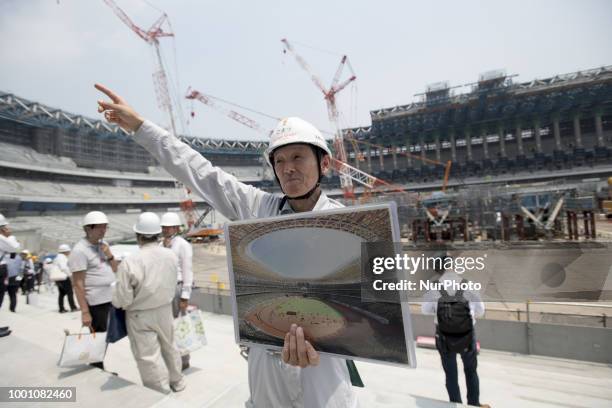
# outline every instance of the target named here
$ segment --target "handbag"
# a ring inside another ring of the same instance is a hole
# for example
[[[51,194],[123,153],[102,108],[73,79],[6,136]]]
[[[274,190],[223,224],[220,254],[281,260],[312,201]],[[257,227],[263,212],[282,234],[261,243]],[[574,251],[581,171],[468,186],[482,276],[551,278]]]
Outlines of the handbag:
[[[203,345],[195,330],[194,325],[190,316],[186,314],[178,317],[173,321],[174,333],[174,342],[181,355],[186,355],[202,347]]]
[[[103,361],[105,356],[107,346],[105,333],[82,333],[83,326],[78,334],[70,334],[67,330],[64,342],[58,365],[61,367],[67,367],[83,365]]]
[[[190,317],[196,334],[202,346],[207,345],[207,342],[203,317],[201,312],[199,309],[195,309],[188,312],[188,314]]]
[[[109,321],[107,329],[106,340],[107,343],[114,343],[118,341],[127,336],[126,317],[124,309],[120,308],[116,308],[111,305],[109,312]]]
[[[54,282],[67,280],[68,276],[63,272],[62,272],[60,268],[53,264],[50,268],[49,275],[49,279]]]

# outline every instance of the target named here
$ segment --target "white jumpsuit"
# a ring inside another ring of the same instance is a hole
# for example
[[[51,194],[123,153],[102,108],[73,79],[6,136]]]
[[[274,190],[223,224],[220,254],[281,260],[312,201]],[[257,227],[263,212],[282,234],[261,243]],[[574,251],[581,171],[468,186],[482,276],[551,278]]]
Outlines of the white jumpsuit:
[[[178,388],[184,388],[179,352],[174,345],[173,315],[171,303],[175,294],[178,260],[171,250],[159,246],[154,242],[143,245],[138,252],[129,256],[121,262],[117,272],[117,280],[113,286],[112,304],[116,307],[126,309],[126,324],[131,347],[144,385],[164,393],[170,393],[169,385]]]
[[[151,153],[170,174],[205,200],[216,210],[231,220],[237,220],[275,216],[291,209],[286,202],[283,209],[279,208],[282,198],[238,181],[235,177],[214,166],[199,153],[147,119],[134,135],[134,140]],[[303,369],[283,363],[278,353],[273,353],[261,348],[250,348],[248,363],[248,373],[251,396],[245,406],[257,408],[318,408],[322,407],[337,408],[351,408],[359,406],[351,387],[350,376],[344,359],[322,355],[318,366]],[[322,194],[312,211],[342,207],[340,203]]]

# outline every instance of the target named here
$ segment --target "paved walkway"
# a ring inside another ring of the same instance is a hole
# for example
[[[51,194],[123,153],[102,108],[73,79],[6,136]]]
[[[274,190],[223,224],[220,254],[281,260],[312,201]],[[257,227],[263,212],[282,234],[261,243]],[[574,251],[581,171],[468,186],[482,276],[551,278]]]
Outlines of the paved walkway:
[[[192,367],[186,371],[187,387],[185,391],[167,396],[142,387],[136,365],[126,339],[110,346],[105,363],[108,370],[119,374],[114,376],[93,368],[65,369],[56,366],[64,338],[63,329],[78,330],[80,323],[80,313],[57,314],[56,297],[52,294],[40,294],[38,306],[25,305],[24,298],[20,296],[17,313],[8,313],[6,304],[0,311],[0,326],[10,325],[13,332],[9,337],[0,339],[0,351],[2,366],[0,373],[0,386],[77,386],[77,403],[69,406],[80,407],[98,406],[129,407],[242,407],[248,397],[247,364],[240,356],[234,341],[232,317],[205,313],[209,344],[192,355]],[[612,407],[612,367],[607,365],[483,350],[479,357],[479,372],[481,380],[481,401],[496,407]],[[436,350],[417,349],[417,369],[413,370],[361,362],[357,363],[367,388],[356,390],[362,408],[377,407],[447,407],[455,405],[444,402],[447,397],[444,386],[444,377]],[[2,405],[19,407],[34,406],[52,407],[61,405],[52,403],[37,404],[15,403]],[[462,391],[465,396],[464,381],[461,377]]]

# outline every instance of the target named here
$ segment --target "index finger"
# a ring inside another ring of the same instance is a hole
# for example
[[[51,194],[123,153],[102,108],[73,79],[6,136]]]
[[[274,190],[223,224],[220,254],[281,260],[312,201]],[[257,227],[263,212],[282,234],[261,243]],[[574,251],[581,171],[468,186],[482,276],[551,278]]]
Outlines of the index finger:
[[[115,103],[124,103],[124,100],[119,96],[109,89],[102,85],[97,83],[93,85],[95,86],[94,87],[105,94]]]

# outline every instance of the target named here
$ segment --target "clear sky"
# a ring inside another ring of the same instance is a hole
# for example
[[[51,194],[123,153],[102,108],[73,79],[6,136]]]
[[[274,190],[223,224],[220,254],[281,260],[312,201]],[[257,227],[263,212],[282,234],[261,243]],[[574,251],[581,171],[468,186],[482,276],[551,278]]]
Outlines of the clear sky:
[[[330,83],[342,54],[347,54],[357,77],[356,90],[346,89],[339,99],[343,127],[369,126],[371,110],[410,103],[430,83],[447,80],[453,86],[474,82],[482,72],[501,68],[523,81],[612,64],[612,0],[419,1],[361,0],[311,1],[265,0],[252,1],[166,0],[114,0],[138,25],[148,28],[164,10],[169,16],[176,39],[162,39],[162,49],[177,87],[176,95],[183,95],[188,86],[274,116],[301,116],[324,130],[331,130],[323,97],[291,56],[282,52],[281,38],[288,38],[326,84]],[[152,79],[154,56],[150,46],[128,29],[102,0],[1,0],[0,8],[0,90],[73,112],[95,117],[98,94],[92,83],[101,82],[120,93],[143,115],[163,125],[168,123],[165,114],[157,108]],[[196,102],[193,106],[196,116],[185,128],[188,134],[204,137],[259,140],[263,137]],[[274,121],[249,113],[266,128],[274,127]],[[191,102],[183,101],[183,111],[186,117],[192,109]]]

